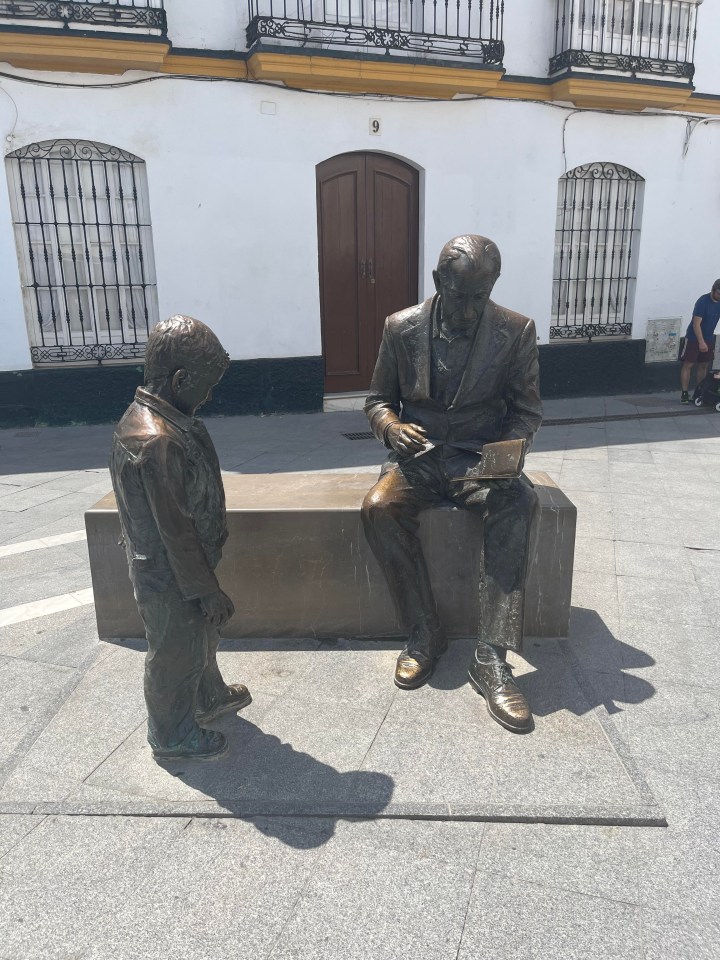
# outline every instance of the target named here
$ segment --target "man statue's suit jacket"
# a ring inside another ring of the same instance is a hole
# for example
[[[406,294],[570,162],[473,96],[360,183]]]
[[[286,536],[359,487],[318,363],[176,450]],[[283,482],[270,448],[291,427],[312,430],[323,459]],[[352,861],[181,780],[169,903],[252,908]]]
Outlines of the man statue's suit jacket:
[[[424,426],[431,443],[444,443],[467,450],[479,450],[485,442],[524,438],[529,446],[542,420],[542,406],[539,394],[539,368],[535,326],[532,320],[489,301],[478,324],[461,383],[453,402],[447,407],[431,397],[431,343],[434,313],[438,299],[437,295],[423,303],[391,315],[386,321],[378,358],[365,408],[374,434],[387,445],[385,434],[388,425],[400,421]]]

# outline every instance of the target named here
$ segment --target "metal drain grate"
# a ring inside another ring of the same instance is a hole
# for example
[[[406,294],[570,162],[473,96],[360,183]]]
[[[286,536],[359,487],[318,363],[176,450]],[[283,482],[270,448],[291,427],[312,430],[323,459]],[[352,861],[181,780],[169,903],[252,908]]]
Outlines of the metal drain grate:
[[[375,439],[374,434],[370,431],[364,431],[360,432],[343,433],[342,436],[350,440],[370,440]]]

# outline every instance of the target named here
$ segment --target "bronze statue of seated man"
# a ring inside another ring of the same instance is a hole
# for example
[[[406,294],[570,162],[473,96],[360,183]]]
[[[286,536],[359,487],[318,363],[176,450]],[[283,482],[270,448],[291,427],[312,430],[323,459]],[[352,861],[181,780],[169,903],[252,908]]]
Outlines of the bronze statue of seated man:
[[[224,683],[215,657],[219,642],[218,630],[234,615],[233,603],[220,587],[214,572],[227,536],[225,498],[217,454],[205,426],[193,415],[207,401],[229,365],[229,357],[212,331],[198,320],[178,315],[156,325],[150,333],[145,355],[145,383],[120,421],[113,437],[110,468],[135,598],[145,626],[148,645],[144,689],[148,713],[148,739],[156,759],[192,758],[209,760],[228,751],[224,735],[204,728],[223,713],[238,710],[252,702],[245,685]]]
[[[445,500],[484,516],[484,569],[479,588],[482,614],[477,646],[468,673],[473,686],[484,696],[491,716],[514,732],[531,731],[534,722],[528,702],[514,681],[505,651],[521,649],[526,571],[532,558],[537,496],[525,478],[479,479],[483,445],[499,441],[522,440],[528,449],[542,420],[536,335],[533,321],[494,303],[489,298],[502,266],[497,246],[486,238],[470,234],[452,239],[443,249],[433,275],[437,293],[431,299],[390,316],[386,321],[378,359],[365,409],[375,436],[391,450],[379,479],[363,501],[363,520],[367,539],[384,572],[401,623],[408,634],[408,643],[396,662],[395,683],[405,690],[419,687],[431,677],[437,660],[448,649],[417,533],[419,512]]]

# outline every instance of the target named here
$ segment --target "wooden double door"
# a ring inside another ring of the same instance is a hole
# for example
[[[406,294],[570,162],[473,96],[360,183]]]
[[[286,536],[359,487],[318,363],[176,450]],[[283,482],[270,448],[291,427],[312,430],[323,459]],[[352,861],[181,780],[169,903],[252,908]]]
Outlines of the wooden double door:
[[[418,301],[419,179],[417,170],[395,158],[373,153],[349,153],[327,160],[317,167],[320,296],[326,393],[364,391],[369,385],[380,345],[385,317],[412,304]]]

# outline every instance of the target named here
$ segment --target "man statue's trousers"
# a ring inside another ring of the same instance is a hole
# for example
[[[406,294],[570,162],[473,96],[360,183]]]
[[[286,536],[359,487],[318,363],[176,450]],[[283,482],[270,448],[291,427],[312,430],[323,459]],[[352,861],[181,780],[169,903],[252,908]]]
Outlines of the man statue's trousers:
[[[461,508],[483,515],[484,567],[479,585],[481,617],[477,640],[507,649],[520,650],[522,645],[525,583],[528,566],[534,554],[538,500],[533,487],[524,479],[495,482],[469,478],[458,481],[479,459],[463,454],[444,459],[432,451],[419,457],[386,464],[376,485],[370,490],[363,503],[362,516],[367,539],[384,572],[401,624],[408,631],[420,623],[437,623],[437,610],[421,545],[417,535],[420,512],[443,501],[449,501]]]

